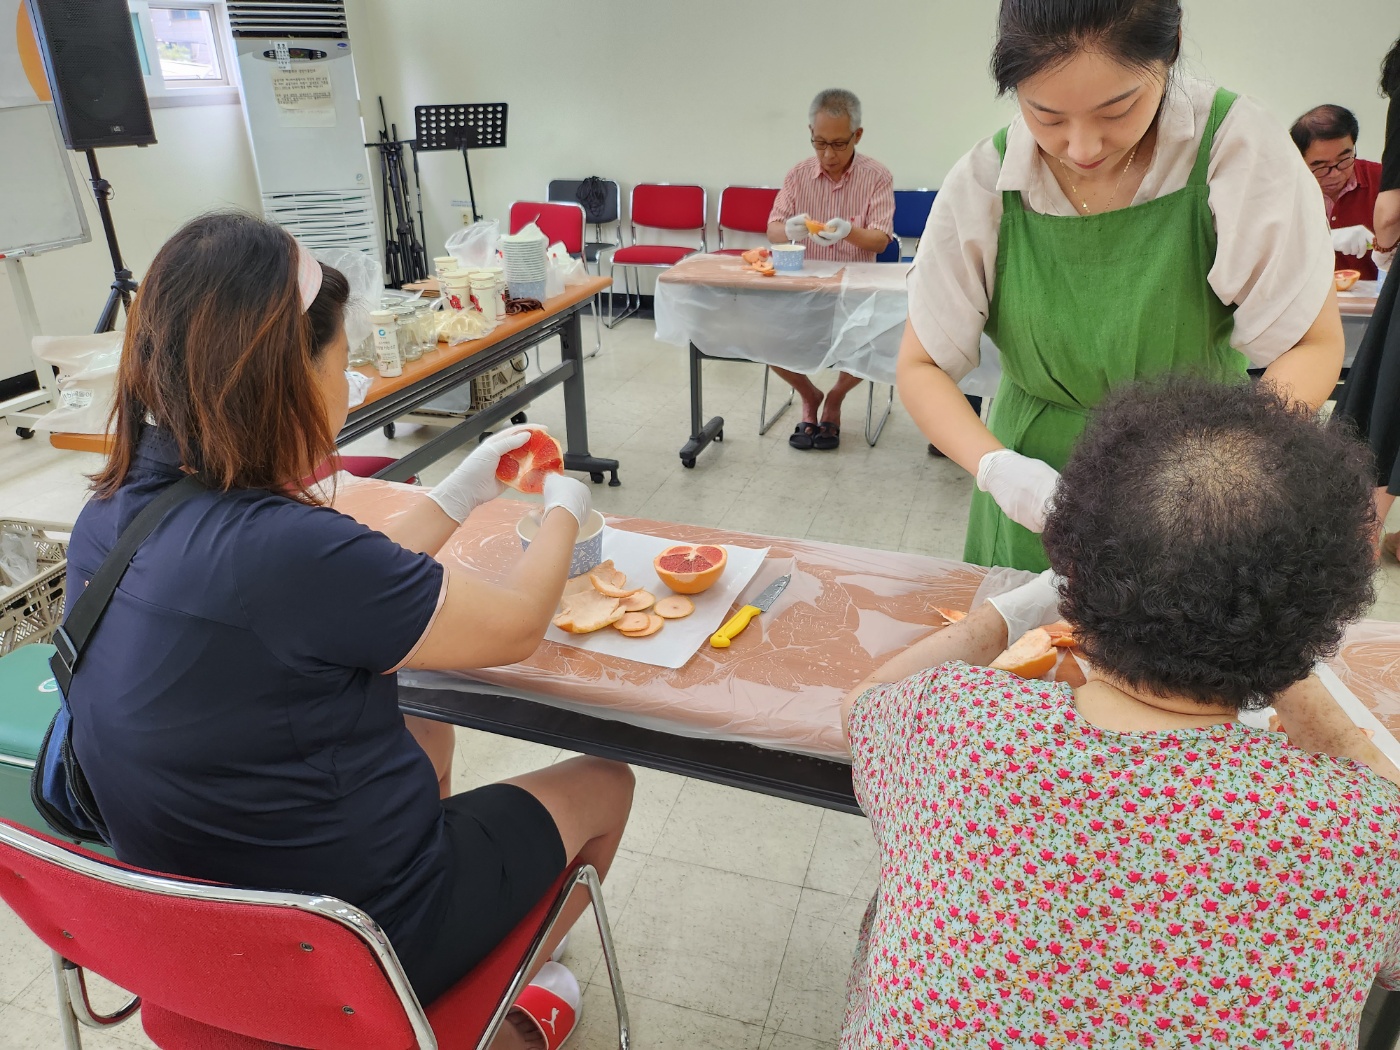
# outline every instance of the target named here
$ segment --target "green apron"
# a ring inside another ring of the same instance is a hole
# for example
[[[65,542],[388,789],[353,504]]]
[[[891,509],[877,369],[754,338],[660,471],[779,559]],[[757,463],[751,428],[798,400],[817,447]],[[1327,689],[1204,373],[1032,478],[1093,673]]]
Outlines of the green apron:
[[[1218,92],[1186,187],[1155,200],[1094,216],[1041,215],[1024,207],[1019,192],[1004,192],[995,286],[985,331],[1000,350],[1003,375],[989,416],[989,429],[1005,446],[1062,469],[1092,409],[1115,387],[1162,373],[1190,373],[1221,381],[1239,380],[1246,374],[1247,360],[1230,345],[1234,310],[1220,301],[1207,282],[1218,244],[1208,200],[1207,172],[1214,135],[1237,96],[1222,89]],[[1039,537],[1007,518],[989,494],[975,491],[964,550],[967,562],[1040,571],[1049,566]],[[1007,131],[1003,128],[993,139],[1004,162]]]

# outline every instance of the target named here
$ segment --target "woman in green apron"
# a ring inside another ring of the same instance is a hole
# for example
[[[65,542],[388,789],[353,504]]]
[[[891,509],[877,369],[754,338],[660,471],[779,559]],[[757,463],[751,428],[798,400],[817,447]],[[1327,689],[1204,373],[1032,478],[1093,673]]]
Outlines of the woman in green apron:
[[[1319,191],[1282,128],[1251,101],[1176,73],[1182,14],[1177,0],[1003,0],[992,70],[1001,92],[1015,91],[1021,116],[957,162],[936,200],[909,279],[910,313],[897,369],[901,400],[932,443],[977,478],[964,556],[974,563],[1043,570],[1047,565],[1038,534],[1055,481],[1092,408],[1117,385],[1159,374],[1189,372],[1225,382],[1244,380],[1247,367],[1265,368],[1265,379],[1316,408],[1330,395],[1340,370],[1344,340],[1333,289],[1331,245]],[[986,426],[970,408],[955,384],[978,364],[983,332],[1000,350],[1002,377]]]

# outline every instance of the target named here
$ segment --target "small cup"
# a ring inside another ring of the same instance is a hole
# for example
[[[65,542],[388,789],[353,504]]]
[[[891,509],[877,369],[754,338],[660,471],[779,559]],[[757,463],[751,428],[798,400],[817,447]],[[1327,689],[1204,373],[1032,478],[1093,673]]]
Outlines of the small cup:
[[[601,563],[604,518],[598,510],[591,510],[587,522],[580,530],[573,551],[568,576],[572,578],[590,571]],[[531,515],[527,515],[518,522],[516,529],[523,550],[527,549],[538,533],[540,523]]]
[[[779,272],[797,272],[802,270],[805,258],[806,246],[799,244],[774,244],[770,248],[774,269]]]

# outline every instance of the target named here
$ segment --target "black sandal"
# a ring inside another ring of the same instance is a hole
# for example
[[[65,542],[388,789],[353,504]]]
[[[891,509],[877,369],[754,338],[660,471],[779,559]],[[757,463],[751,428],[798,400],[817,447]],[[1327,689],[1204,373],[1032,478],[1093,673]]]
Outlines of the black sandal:
[[[811,450],[814,446],[814,441],[820,430],[819,425],[809,422],[803,422],[798,424],[793,433],[788,438],[791,447],[801,450]]]
[[[812,439],[812,448],[819,450],[832,450],[838,448],[840,444],[840,425],[832,422],[822,422],[819,427],[819,431]]]

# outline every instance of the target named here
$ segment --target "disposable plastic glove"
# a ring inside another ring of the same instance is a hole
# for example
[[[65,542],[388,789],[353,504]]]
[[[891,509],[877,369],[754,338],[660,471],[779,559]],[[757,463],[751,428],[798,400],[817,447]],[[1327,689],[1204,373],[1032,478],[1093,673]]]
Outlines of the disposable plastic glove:
[[[810,235],[806,225],[810,218],[805,212],[785,220],[785,233],[789,240],[794,242],[804,240]]]
[[[1335,252],[1354,257],[1363,257],[1370,249],[1374,240],[1374,233],[1363,225],[1355,225],[1347,227],[1334,229],[1332,233],[1332,244]]]
[[[1052,570],[1047,569],[1033,580],[1010,591],[988,599],[1001,615],[1007,626],[1009,644],[1013,643],[1028,631],[1059,620],[1060,589],[1064,581],[1062,577],[1057,577]]]
[[[530,438],[530,431],[539,427],[516,426],[490,437],[469,454],[450,475],[427,493],[447,515],[459,523],[464,522],[474,508],[500,495],[505,487],[495,476],[502,455],[526,445]]]
[[[591,508],[591,494],[588,486],[576,479],[560,474],[551,474],[546,477],[543,489],[544,507],[542,513],[542,520],[553,508],[560,507],[568,511],[576,520],[581,528],[589,519]]]
[[[1043,461],[1024,456],[1009,449],[998,449],[984,455],[979,462],[976,478],[979,489],[990,494],[1007,516],[1030,531],[1040,533],[1043,529],[1059,473]]]
[[[813,239],[824,245],[830,245],[838,243],[846,238],[852,232],[852,225],[848,220],[838,217],[827,220],[826,229],[813,235]]]
[[[348,404],[351,409],[357,407],[363,403],[372,384],[372,379],[355,369],[347,369],[346,373],[348,388]]]

